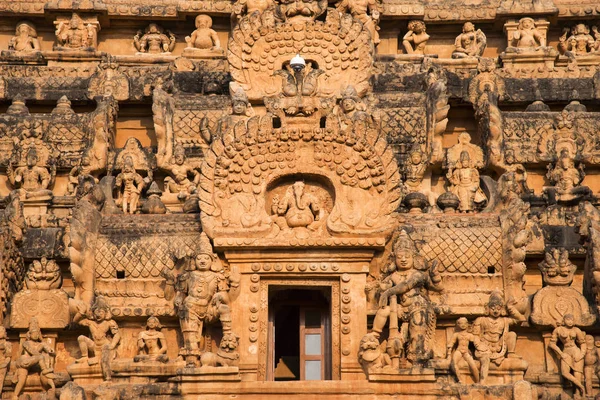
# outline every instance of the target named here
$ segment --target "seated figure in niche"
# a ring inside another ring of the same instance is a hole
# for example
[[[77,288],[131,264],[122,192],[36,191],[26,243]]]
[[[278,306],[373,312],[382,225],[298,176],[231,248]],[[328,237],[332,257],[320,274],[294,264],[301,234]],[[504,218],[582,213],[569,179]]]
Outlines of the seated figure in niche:
[[[144,33],[140,30],[134,37],[134,46],[141,54],[169,54],[174,48],[176,43],[176,39],[173,33],[168,30],[166,35],[162,28],[154,23],[149,24]]]
[[[40,367],[40,378],[43,386],[49,386],[53,391],[55,388],[54,380],[56,377],[52,366],[53,362],[52,358],[55,356],[55,350],[48,344],[43,342],[43,337],[36,318],[32,318],[29,325],[29,329],[24,340],[20,346],[15,363],[17,370],[14,378],[15,382],[14,397],[18,398],[24,387],[28,376],[32,369],[36,367]]]
[[[137,342],[138,346],[138,353],[134,358],[134,362],[147,361],[155,361],[168,362],[166,337],[161,331],[162,326],[157,317],[150,316],[147,321],[145,330],[139,333]]]
[[[63,21],[59,22],[55,33],[57,38],[57,44],[55,47],[56,50],[92,50],[96,47],[97,37],[99,26],[97,23],[85,23],[80,16],[75,13],[73,13],[71,20],[67,22]]]
[[[26,157],[26,165],[14,168],[12,159],[9,163],[7,170],[7,176],[10,183],[24,194],[23,199],[43,197],[52,195],[52,191],[48,189],[49,186],[55,173],[55,165],[52,166],[52,173],[46,168],[38,165],[38,158],[36,149],[33,147],[28,150]]]
[[[600,43],[597,43],[594,37],[590,34],[590,30],[588,26],[584,24],[578,24],[570,30],[565,28],[562,35],[559,39],[558,49],[560,53],[569,56],[582,56],[593,52],[597,50]],[[571,32],[570,36],[567,35]]]
[[[566,201],[581,197],[589,192],[589,188],[580,185],[585,175],[582,164],[575,168],[574,159],[565,148],[561,152],[559,158],[556,162],[555,166],[548,165],[548,171],[547,176],[550,182],[554,184],[558,200]],[[545,188],[547,192],[552,188]]]
[[[546,37],[536,26],[535,22],[532,18],[527,17],[520,19],[517,29],[513,34],[511,43],[512,49],[526,49],[532,50],[547,46],[546,45]]]
[[[430,37],[426,32],[426,26],[424,22],[419,20],[413,20],[408,23],[408,31],[403,38],[402,43],[407,55],[408,54],[418,54],[423,55],[427,42]]]
[[[476,31],[474,24],[470,22],[466,22],[463,26],[462,33],[455,39],[455,50],[452,54],[452,58],[464,58],[481,57],[486,47],[487,41],[486,37],[480,29]]]
[[[176,145],[173,152],[172,161],[164,167],[170,174],[164,180],[165,193],[177,193],[179,198],[183,200],[187,199],[192,194],[195,192],[200,180],[200,172],[193,166],[187,163],[186,164],[185,148],[180,145]]]
[[[33,24],[27,21],[22,21],[17,24],[15,36],[9,40],[8,49],[19,52],[28,52],[41,51],[40,46],[36,30]]]
[[[305,191],[305,183],[298,181],[287,189],[285,196],[281,200],[277,195],[273,199],[272,206],[273,214],[277,216],[282,216],[284,222],[277,218],[275,221],[281,228],[314,228],[313,224],[323,219],[324,215],[324,211],[317,197]]]
[[[192,49],[193,50],[210,50],[222,53],[222,50],[220,40],[216,31],[212,29],[212,19],[209,15],[201,15],[196,16],[195,23],[196,30],[193,31],[191,36],[186,36],[185,40],[187,44],[186,50]]]

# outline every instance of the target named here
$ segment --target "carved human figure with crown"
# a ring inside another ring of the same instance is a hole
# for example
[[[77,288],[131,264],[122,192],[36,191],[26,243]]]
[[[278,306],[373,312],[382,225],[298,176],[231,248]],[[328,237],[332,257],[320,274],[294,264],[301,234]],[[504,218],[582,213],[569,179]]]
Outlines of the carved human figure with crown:
[[[344,13],[348,12],[354,18],[360,21],[369,31],[374,45],[380,44],[380,41],[378,32],[379,28],[380,12],[377,0],[341,0],[336,4],[336,8],[339,12]]]
[[[422,366],[433,357],[433,344],[436,321],[436,307],[429,297],[429,291],[441,291],[442,277],[436,269],[436,263],[429,265],[426,261],[418,252],[412,239],[408,236],[407,232],[403,230],[395,242],[393,248],[393,262],[386,267],[386,275],[382,280],[380,286],[379,309],[376,314],[373,324],[373,334],[378,338],[389,319],[388,353],[392,359],[395,368],[399,367],[401,358],[405,358],[407,363],[416,366]],[[407,321],[399,327],[399,321]]]
[[[64,20],[55,22],[57,26],[56,31],[57,44],[55,47],[56,50],[70,51],[79,50],[95,50],[97,43],[97,36],[100,26],[96,20],[92,21],[84,21],[77,13],[73,13],[71,19],[68,21]]]
[[[53,181],[56,173],[56,166],[52,162],[51,171],[47,168],[39,165],[39,160],[37,151],[35,147],[30,147],[26,154],[26,164],[15,167],[13,158],[10,160],[7,169],[7,176],[10,183],[15,188],[20,190],[22,194],[22,199],[43,197],[52,195],[52,191],[49,188]]]
[[[81,334],[78,339],[81,357],[76,360],[77,363],[86,363],[89,365],[94,365],[98,363],[101,356],[103,363],[105,359],[104,352],[110,352],[109,360],[116,356],[116,350],[121,340],[121,335],[118,325],[112,318],[109,306],[103,297],[98,296],[91,308],[86,314],[77,313],[73,320],[80,325],[89,328],[91,338]]]
[[[176,39],[173,33],[169,31],[164,32],[163,28],[154,23],[150,23],[144,32],[138,31],[133,40],[134,46],[141,54],[169,54],[175,47]]]
[[[200,178],[200,172],[195,166],[188,163],[185,154],[185,148],[181,145],[176,145],[173,151],[172,159],[167,165],[162,167],[170,174],[164,180],[165,193],[177,193],[179,198],[183,200],[187,199],[190,195],[196,191]]]
[[[546,46],[546,35],[536,27],[535,21],[529,17],[520,19],[516,30],[512,35],[512,39],[508,45],[513,49],[535,49]]]
[[[555,328],[550,339],[548,346],[560,359],[560,371],[563,378],[574,386],[575,390],[575,394],[574,399],[582,399],[586,395],[584,384],[584,358],[586,354],[586,333],[574,325],[574,317],[570,314],[566,314],[563,318],[562,325]],[[559,346],[560,342],[562,345],[562,350]]]
[[[216,137],[221,138],[226,134],[233,131],[234,126],[241,121],[246,121],[251,117],[255,115],[244,89],[230,82],[230,93],[232,104],[232,112],[230,115],[226,115],[219,119],[215,128],[214,131],[210,129],[208,117],[203,118],[200,123],[200,129],[203,137],[207,143],[211,143]]]
[[[8,45],[8,49],[18,52],[28,52],[39,51],[41,50],[36,30],[34,26],[31,22],[27,21],[22,21],[17,24],[15,36],[11,38]]]
[[[472,212],[487,201],[487,198],[480,187],[480,178],[478,169],[483,166],[483,153],[480,147],[470,143],[471,139],[470,134],[462,132],[459,136],[457,144],[448,150],[446,160],[446,165],[448,169],[446,176],[450,185],[449,190],[457,196],[460,202],[459,209],[462,212]]]
[[[563,54],[569,56],[580,56],[589,54],[597,50],[599,45],[591,34],[588,26],[581,23],[576,25],[571,29],[567,28],[563,29],[563,33],[559,39],[558,50]],[[569,31],[571,34],[569,37]]]
[[[518,311],[515,307],[516,302],[512,299],[505,303],[501,293],[496,291],[490,295],[486,310],[486,315],[477,318],[473,324],[473,333],[480,340],[480,346],[475,352],[475,356],[480,362],[480,381],[483,385],[488,377],[490,366],[493,363],[496,367],[500,367],[506,358],[517,357],[515,353],[517,334],[508,330],[510,326],[516,324],[526,321],[525,316]]]
[[[203,350],[204,344],[205,324],[217,320],[221,322],[224,335],[232,331],[232,323],[230,303],[237,297],[240,279],[239,273],[235,270],[227,274],[223,269],[220,261],[214,253],[208,236],[203,232],[200,238],[199,248],[194,259],[186,264],[186,270],[175,279],[171,274],[165,271],[168,284],[175,285],[176,295],[174,299],[174,304],[179,316],[184,345],[180,352],[189,366],[199,366],[199,358]]]
[[[366,107],[364,103],[353,86],[349,85],[343,91],[338,105],[333,110],[333,114],[337,117],[341,131],[352,130],[354,129],[356,123],[366,123],[370,128],[373,124],[373,119],[366,111]]]

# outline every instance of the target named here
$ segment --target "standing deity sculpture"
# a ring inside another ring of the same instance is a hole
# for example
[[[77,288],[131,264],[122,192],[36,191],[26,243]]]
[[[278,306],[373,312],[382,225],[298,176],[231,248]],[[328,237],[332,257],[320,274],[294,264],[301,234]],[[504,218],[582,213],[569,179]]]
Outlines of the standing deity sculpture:
[[[507,50],[525,49],[531,50],[546,46],[546,35],[541,30],[537,28],[535,21],[529,17],[521,18],[516,29],[512,34],[512,38],[509,42],[509,47]]]
[[[139,199],[144,186],[144,178],[135,171],[133,160],[131,157],[126,157],[124,160],[123,168],[122,172],[117,175],[115,184],[119,191],[120,196],[119,197],[122,204],[123,213],[128,214],[126,213],[132,214],[136,213]]]
[[[22,21],[17,24],[15,36],[11,38],[8,45],[8,49],[18,52],[32,52],[41,50],[36,29],[32,23],[28,21]]]
[[[200,173],[198,168],[188,163],[185,154],[185,148],[180,145],[176,145],[173,151],[172,160],[166,165],[161,167],[170,174],[164,180],[165,193],[176,193],[180,199],[185,200],[192,194],[195,192],[200,180]]]
[[[55,33],[57,39],[57,43],[55,46],[55,50],[69,51],[84,50],[88,51],[95,50],[97,43],[97,36],[100,26],[96,20],[84,21],[78,14],[73,13],[70,20],[63,20],[54,22],[57,26]]]
[[[484,33],[479,28],[476,32],[474,24],[470,22],[466,22],[463,26],[462,33],[455,39],[455,49],[452,54],[452,58],[464,58],[481,57],[487,45],[487,39]]]
[[[145,31],[139,30],[134,37],[133,42],[134,46],[140,54],[159,54],[168,55],[175,48],[176,40],[175,35],[171,32],[167,30],[165,35],[163,28],[154,23],[148,25]]]
[[[145,330],[139,333],[137,342],[138,348],[138,353],[134,358],[134,362],[150,361],[168,362],[167,349],[167,344],[165,335],[161,332],[162,326],[158,318],[153,316],[150,316],[147,321]]]
[[[479,382],[479,370],[477,364],[474,359],[470,347],[472,344],[476,348],[480,347],[479,340],[473,333],[469,331],[469,321],[464,317],[462,317],[457,320],[454,333],[450,339],[447,346],[447,355],[450,360],[450,365],[451,369],[460,381],[459,369],[458,366],[460,361],[464,360],[467,364],[475,383]]]
[[[458,144],[450,148],[447,153],[446,166],[448,170],[446,176],[450,185],[449,190],[457,196],[460,202],[459,209],[462,212],[473,212],[487,202],[487,198],[480,186],[480,177],[478,169],[483,167],[483,153],[480,147],[470,143],[472,137],[467,133],[460,133],[458,140]]]
[[[515,307],[515,301],[511,299],[505,304],[501,293],[497,292],[493,292],[490,296],[486,309],[486,315],[477,318],[473,325],[473,333],[479,339],[480,343],[479,347],[475,352],[475,356],[480,362],[480,383],[485,383],[492,363],[497,369],[501,367],[506,358],[518,358],[515,353],[517,334],[509,331],[509,326],[526,321],[525,316],[520,313]]]
[[[418,252],[414,243],[404,229],[395,242],[393,248],[394,260],[386,269],[387,274],[382,280],[380,285],[379,308],[374,319],[372,335],[378,338],[389,319],[389,334],[387,348],[395,369],[400,368],[400,359],[404,360],[403,365],[410,366],[424,366],[433,356],[433,349],[434,333],[436,325],[436,307],[429,297],[429,291],[441,291],[442,277],[436,269],[436,262],[430,266]],[[399,328],[399,321],[405,321]]]
[[[22,392],[29,374],[33,368],[38,367],[40,370],[40,379],[43,386],[48,387],[52,390],[56,389],[54,379],[56,378],[53,367],[55,352],[53,348],[48,344],[44,342],[43,337],[36,318],[32,318],[29,324],[29,328],[24,341],[20,345],[15,364],[17,369],[15,379],[14,397],[17,399]]]
[[[595,38],[590,34],[590,30],[588,26],[584,24],[577,24],[572,29],[566,28],[563,30],[563,34],[559,37],[558,49],[560,53],[569,56],[582,56],[596,51],[600,46],[600,42],[597,42]],[[571,33],[569,37],[569,32]]]
[[[416,148],[410,152],[407,160],[404,166],[403,176],[404,184],[408,193],[420,192],[423,179],[426,172],[428,163],[423,153],[420,149]]]
[[[419,20],[413,20],[408,23],[408,32],[403,36],[402,43],[406,53],[409,54],[417,54],[424,55],[425,46],[430,37],[426,32],[426,26],[424,22]]]
[[[548,348],[555,352],[560,359],[560,372],[563,378],[575,387],[575,399],[583,399],[586,393],[584,385],[584,358],[586,354],[586,334],[578,328],[574,326],[574,317],[570,314],[564,315],[562,326],[561,325],[554,329]],[[563,348],[561,350],[558,342],[562,343]]]
[[[348,12],[354,18],[361,22],[367,29],[370,33],[374,46],[380,43],[378,31],[379,29],[380,12],[377,0],[342,0],[336,4],[336,8],[340,13],[344,13]]]
[[[227,275],[223,270],[220,261],[213,252],[209,239],[203,231],[200,238],[199,248],[194,260],[186,265],[186,271],[182,273],[175,279],[169,272],[165,271],[168,286],[175,285],[176,294],[174,304],[179,314],[180,323],[184,343],[180,353],[185,359],[188,366],[199,366],[200,357],[203,351],[205,329],[204,324],[219,320],[223,330],[223,338],[232,331],[232,322],[230,304],[238,295],[240,277],[236,270]]]

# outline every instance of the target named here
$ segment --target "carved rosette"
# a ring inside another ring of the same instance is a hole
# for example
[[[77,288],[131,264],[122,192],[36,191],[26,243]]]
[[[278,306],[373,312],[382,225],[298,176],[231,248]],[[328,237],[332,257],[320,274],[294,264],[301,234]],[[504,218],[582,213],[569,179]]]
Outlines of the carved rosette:
[[[366,236],[390,232],[394,225],[394,216],[401,199],[398,187],[400,181],[398,167],[384,136],[379,136],[376,130],[371,129],[352,135],[327,128],[271,129],[271,114],[260,118],[255,116],[249,120],[247,126],[242,122],[237,124],[233,133],[213,142],[203,164],[199,195],[203,229],[209,236],[248,237],[262,237],[266,234],[277,234],[268,209],[267,193],[275,182],[289,176],[321,180],[331,189],[334,205],[327,219],[326,226],[330,235],[357,235]]]
[[[234,30],[228,43],[228,51],[227,55],[232,78],[242,86],[250,100],[256,100],[276,94],[281,86],[281,77],[274,73],[297,54],[301,54],[306,60],[316,63],[319,69],[325,71],[319,80],[322,95],[329,96],[337,94],[347,85],[353,85],[361,96],[366,92],[374,55],[374,49],[369,32],[360,22],[355,20],[348,14],[343,14],[329,9],[325,21],[299,21],[276,24],[266,22],[267,18],[258,19],[251,16],[242,19]]]

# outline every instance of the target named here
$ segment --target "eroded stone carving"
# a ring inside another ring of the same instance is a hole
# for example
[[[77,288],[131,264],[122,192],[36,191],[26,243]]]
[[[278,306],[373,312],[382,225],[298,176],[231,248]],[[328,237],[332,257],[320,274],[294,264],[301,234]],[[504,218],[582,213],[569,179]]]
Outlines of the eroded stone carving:
[[[15,362],[15,367],[17,368],[15,382],[14,395],[17,399],[22,392],[28,376],[35,368],[39,368],[40,378],[41,382],[44,387],[54,391],[55,387],[54,379],[56,378],[53,367],[55,351],[52,346],[45,342],[35,317],[29,321],[29,328],[25,338],[20,345]]]
[[[221,265],[220,261],[213,252],[212,246],[206,234],[201,233],[199,247],[194,260],[186,265],[186,271],[179,275],[176,280],[176,295],[174,299],[174,304],[178,311],[185,346],[179,352],[185,359],[187,364],[191,366],[199,366],[201,356],[204,351],[202,347],[204,330],[204,324],[209,323],[218,319],[222,325],[224,339],[227,334],[232,334],[230,302],[234,300],[239,293],[239,283],[240,277],[236,270],[226,274]],[[167,272],[167,282],[175,282],[175,278]],[[223,345],[227,344],[227,351],[231,350],[226,339]]]
[[[41,50],[35,27],[31,22],[27,21],[22,21],[17,24],[16,29],[15,36],[11,38],[8,45],[8,49],[24,53],[37,51]]]
[[[457,320],[455,327],[455,331],[447,345],[447,355],[450,360],[450,367],[459,380],[460,382],[459,367],[459,361],[464,360],[467,364],[473,379],[475,383],[479,382],[479,368],[473,357],[470,347],[472,345],[480,349],[482,349],[479,338],[472,334],[469,330],[469,321],[464,317],[462,317]]]
[[[597,51],[600,45],[590,33],[590,28],[584,24],[578,24],[571,28],[565,28],[562,34],[559,39],[558,50],[562,54],[572,57],[582,56]],[[597,32],[597,26],[592,28]]]
[[[402,42],[404,49],[407,54],[418,54],[423,55],[424,53],[426,44],[430,37],[426,32],[426,26],[424,22],[419,20],[413,20],[408,22],[408,32],[403,36]]]
[[[402,231],[394,244],[394,260],[385,270],[387,275],[381,280],[379,302],[380,307],[375,317],[372,335],[378,338],[389,319],[389,335],[387,345],[387,353],[391,357],[393,369],[411,367],[423,367],[433,356],[433,334],[436,324],[436,305],[429,299],[429,291],[440,291],[442,279],[436,269],[436,263],[429,265],[416,249],[415,245],[406,232]]]
[[[24,199],[32,198],[47,198],[52,196],[52,192],[49,188],[53,182],[56,172],[56,166],[52,162],[49,169],[38,156],[38,150],[33,146],[26,150],[25,164],[15,166],[13,162],[14,158],[11,158],[7,171],[7,175],[10,182],[13,187],[20,190]]]
[[[224,332],[223,336],[220,342],[218,353],[207,352],[203,353],[200,358],[200,362],[201,366],[220,367],[220,366],[227,367],[234,367],[238,366],[240,356],[238,350],[239,342],[239,338],[234,332]]]
[[[376,333],[370,333],[362,337],[359,346],[358,359],[364,372],[367,376],[371,373],[375,373],[387,371],[394,372],[392,365],[392,359],[386,352],[386,342],[380,344],[379,337]]]
[[[11,360],[12,354],[12,344],[8,340],[8,339],[5,327],[0,327],[0,392],[1,394],[4,384],[4,380],[7,374],[10,367]]]
[[[173,33],[167,30],[165,34],[164,29],[155,23],[150,23],[143,33],[140,29],[134,37],[133,42],[134,46],[140,54],[169,54],[175,48],[176,39]]]
[[[490,367],[503,370],[524,371],[527,367],[527,363],[515,354],[517,334],[509,330],[510,326],[525,321],[525,317],[516,309],[514,300],[509,300],[506,304],[499,292],[493,292],[490,296],[487,307],[487,315],[479,317],[473,322],[473,334],[479,337],[480,345],[479,349],[475,353],[476,359],[480,361],[480,382],[485,384],[489,373]]]
[[[111,374],[110,361],[116,357],[116,350],[121,340],[121,335],[118,325],[112,318],[110,308],[102,296],[97,296],[90,310],[84,314],[76,314],[73,320],[80,325],[88,328],[90,332],[91,338],[84,335],[78,337],[78,341],[81,357],[76,360],[77,363],[85,363],[91,366],[100,363],[104,380],[111,381]]]
[[[556,249],[545,253],[545,260],[538,265],[543,277],[544,287],[535,294],[533,301],[531,319],[535,324],[555,327],[561,325],[566,315],[570,315],[571,320],[575,326],[591,326],[597,318],[591,311],[588,303],[584,296],[571,286],[577,266],[569,261],[569,255],[566,249]]]
[[[479,28],[476,32],[474,24],[470,22],[466,22],[463,26],[462,33],[455,39],[455,50],[452,54],[452,58],[463,58],[478,57],[482,56],[487,44],[487,39],[484,33]]]
[[[480,186],[480,181],[479,168],[483,167],[483,153],[480,147],[470,143],[471,138],[468,133],[461,133],[459,136],[459,143],[447,150],[446,165],[448,171],[446,176],[450,184],[449,190],[459,198],[460,203],[459,210],[462,212],[474,212],[487,202],[487,198]]]
[[[73,13],[70,19],[64,17],[60,17],[53,23],[57,26],[55,33],[57,41],[54,47],[55,50],[64,51],[94,51],[97,46],[97,37],[100,30],[100,25],[96,17],[91,17],[83,19],[77,13]]]
[[[153,316],[148,318],[145,330],[139,333],[137,342],[138,348],[138,353],[134,358],[135,362],[151,361],[168,362],[166,336],[161,332],[162,326],[158,318]]]
[[[554,329],[548,348],[554,351],[560,359],[560,371],[562,376],[575,387],[575,398],[583,398],[586,393],[584,385],[584,359],[586,352],[586,337],[585,332],[574,326],[575,321],[573,315],[566,313],[563,317],[562,325]],[[559,342],[562,343],[563,348],[559,348]]]
[[[529,17],[520,19],[516,28],[509,37],[509,46],[506,51],[521,51],[518,49],[525,50],[534,50],[546,46],[546,35],[545,31],[541,31],[536,25],[536,21]]]
[[[54,260],[49,260],[44,257],[40,260],[34,260],[28,269],[25,279],[25,289],[16,294],[13,300],[11,318],[11,327],[20,328],[27,327],[31,318],[37,318],[39,328],[64,328],[69,322],[68,295],[61,289],[62,283],[62,275],[59,267]]]
[[[380,12],[377,0],[342,0],[336,4],[336,9],[342,13],[348,12],[354,18],[360,21],[370,32],[372,40],[375,46],[380,43],[378,31],[379,29]]]
[[[192,32],[191,36],[186,36],[185,39],[187,46],[183,52],[183,57],[197,58],[201,58],[218,56],[222,56],[224,52],[221,46],[220,40],[216,31],[212,29],[212,19],[210,16],[200,14],[195,19],[196,30]]]

